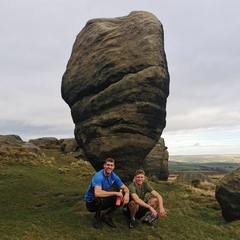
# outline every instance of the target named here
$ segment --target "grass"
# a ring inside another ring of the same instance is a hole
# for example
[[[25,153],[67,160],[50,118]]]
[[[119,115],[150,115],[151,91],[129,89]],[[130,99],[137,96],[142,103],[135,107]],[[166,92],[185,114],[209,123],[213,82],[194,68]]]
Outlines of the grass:
[[[128,224],[127,220],[121,213],[121,208],[114,213],[113,219],[117,226],[117,229],[111,229],[105,224],[102,230],[97,230],[93,228],[91,224],[93,215],[86,210],[83,198],[92,175],[95,171],[89,164],[83,161],[75,159],[72,154],[64,155],[56,151],[51,150],[45,151],[45,154],[41,156],[33,155],[28,159],[23,149],[21,154],[17,154],[11,155],[11,159],[6,158],[6,153],[3,158],[0,154],[0,240],[56,240],[72,240],[79,239],[83,240],[96,239],[123,239],[130,240],[134,239],[143,240],[161,239],[168,240],[172,239],[181,240],[191,240],[212,239],[224,240],[239,239],[240,233],[240,221],[229,223],[225,223],[221,215],[221,210],[215,198],[213,193],[206,192],[202,189],[198,189],[182,184],[171,182],[158,181],[155,179],[149,179],[150,184],[164,197],[164,204],[167,211],[167,217],[156,221],[155,224],[158,227],[153,229],[151,227],[143,226],[139,221],[137,228],[133,230],[128,228]]]

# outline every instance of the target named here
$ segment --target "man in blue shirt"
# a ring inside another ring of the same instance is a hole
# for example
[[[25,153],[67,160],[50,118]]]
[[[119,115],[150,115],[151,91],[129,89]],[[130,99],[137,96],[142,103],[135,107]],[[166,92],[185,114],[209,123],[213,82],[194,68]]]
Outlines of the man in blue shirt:
[[[117,197],[120,197],[123,204],[127,204],[129,201],[129,191],[127,187],[123,183],[117,174],[113,172],[115,165],[115,160],[111,158],[107,158],[104,163],[103,169],[97,172],[92,178],[87,191],[85,195],[84,200],[86,202],[86,206],[87,210],[91,212],[95,212],[95,219],[93,223],[94,228],[101,228],[102,226],[101,220],[111,227],[116,228],[116,226],[113,222],[110,216],[119,206],[116,205],[116,201]],[[121,189],[123,191],[108,191],[114,185]],[[107,210],[106,213],[100,216],[101,210]]]

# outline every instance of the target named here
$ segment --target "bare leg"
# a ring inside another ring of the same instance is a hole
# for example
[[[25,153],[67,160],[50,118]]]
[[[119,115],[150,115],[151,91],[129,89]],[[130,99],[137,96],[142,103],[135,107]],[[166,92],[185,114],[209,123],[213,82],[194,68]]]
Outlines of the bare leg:
[[[149,205],[155,209],[155,211],[158,207],[158,203],[157,198],[152,198],[148,200],[148,205]]]
[[[133,200],[129,202],[128,207],[130,211],[131,220],[135,220],[135,216],[139,208],[139,206],[140,205],[136,204]]]
[[[158,203],[157,198],[153,198],[149,199],[147,203],[149,204],[147,205],[149,205],[156,210],[158,207]],[[144,221],[148,221],[148,218],[146,217],[144,217]]]

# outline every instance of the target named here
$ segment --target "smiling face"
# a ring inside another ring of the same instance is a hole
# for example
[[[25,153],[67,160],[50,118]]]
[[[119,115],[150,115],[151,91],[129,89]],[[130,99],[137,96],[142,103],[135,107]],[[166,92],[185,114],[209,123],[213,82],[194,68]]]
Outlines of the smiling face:
[[[113,170],[114,170],[115,166],[114,162],[107,161],[106,164],[105,162],[103,166],[104,170],[104,174],[105,176],[109,176]]]
[[[137,186],[137,187],[141,187],[141,186],[145,179],[145,175],[142,173],[135,175],[134,178],[135,182]]]

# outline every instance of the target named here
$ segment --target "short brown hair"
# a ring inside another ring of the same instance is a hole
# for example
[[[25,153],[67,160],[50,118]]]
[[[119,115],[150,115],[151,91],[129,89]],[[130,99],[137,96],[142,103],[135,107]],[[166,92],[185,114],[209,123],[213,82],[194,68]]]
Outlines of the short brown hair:
[[[115,163],[115,160],[112,158],[107,158],[104,163],[107,164],[105,163],[110,162]]]
[[[140,169],[135,171],[135,176],[136,176],[140,174],[146,175],[145,174],[144,170]]]

